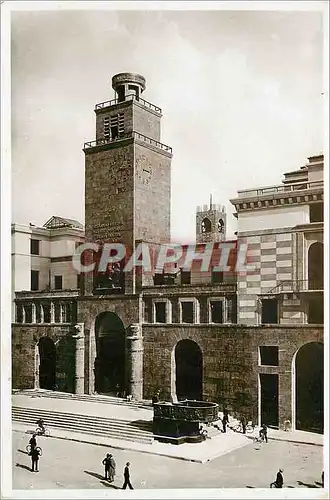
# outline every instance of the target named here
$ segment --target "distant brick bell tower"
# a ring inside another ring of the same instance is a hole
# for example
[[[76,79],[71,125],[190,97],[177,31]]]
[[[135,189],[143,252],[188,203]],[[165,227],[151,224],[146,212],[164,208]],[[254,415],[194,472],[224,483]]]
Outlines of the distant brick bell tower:
[[[210,196],[210,202],[209,206],[207,205],[197,207],[196,216],[196,243],[219,242],[226,239],[227,217],[225,207],[217,204],[212,204],[212,196]]]
[[[85,161],[85,226],[86,240],[100,243],[105,242],[121,242],[133,249],[137,240],[159,243],[170,242],[170,211],[171,167],[172,149],[160,142],[160,126],[162,110],[140,97],[146,87],[146,81],[143,76],[133,73],[119,73],[112,77],[112,86],[115,92],[115,99],[95,105],[96,123],[96,140],[84,144]],[[126,293],[134,292],[134,283],[131,283],[130,290],[126,289]]]

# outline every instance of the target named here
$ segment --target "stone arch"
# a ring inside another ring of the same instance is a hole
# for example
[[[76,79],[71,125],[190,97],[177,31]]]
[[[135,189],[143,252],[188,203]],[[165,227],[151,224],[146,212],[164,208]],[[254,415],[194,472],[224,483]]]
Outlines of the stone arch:
[[[54,341],[50,338],[46,336],[42,336],[39,340],[36,346],[35,355],[36,383],[35,385],[42,389],[55,389],[56,383],[56,347]]]
[[[300,347],[293,356],[292,365],[292,421],[294,429],[316,432],[323,432],[323,428],[324,424],[323,420],[324,392],[324,346],[322,342],[313,341],[305,344]]]
[[[210,233],[212,230],[212,224],[209,218],[207,217],[206,217],[202,220],[201,225],[201,232],[204,233]]]
[[[115,395],[119,392],[123,392],[126,388],[125,371],[125,328],[123,323],[119,316],[113,312],[106,311],[99,314],[95,320],[95,355],[94,368],[95,382],[94,391],[103,394]]]
[[[203,400],[203,359],[202,350],[196,342],[190,339],[185,338],[178,341],[172,350],[171,361],[171,393],[174,400],[190,399],[199,400]]]

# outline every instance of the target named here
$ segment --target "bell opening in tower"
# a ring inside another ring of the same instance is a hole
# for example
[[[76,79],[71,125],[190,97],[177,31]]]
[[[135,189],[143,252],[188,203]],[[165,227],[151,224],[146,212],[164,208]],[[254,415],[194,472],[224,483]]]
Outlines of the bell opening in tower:
[[[118,86],[116,90],[117,92],[118,98],[118,102],[124,102],[125,100],[125,88],[122,84],[122,86]]]

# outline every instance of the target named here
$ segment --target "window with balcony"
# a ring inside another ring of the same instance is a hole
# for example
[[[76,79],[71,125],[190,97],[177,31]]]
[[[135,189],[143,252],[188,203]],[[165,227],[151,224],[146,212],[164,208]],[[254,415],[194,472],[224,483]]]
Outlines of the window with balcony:
[[[39,290],[39,271],[33,270],[31,270],[31,291],[35,291]]]
[[[259,364],[265,366],[278,366],[279,364],[279,350],[278,346],[259,346]]]
[[[35,239],[31,239],[30,242],[30,251],[31,255],[40,255],[40,240]]]
[[[261,300],[261,323],[264,324],[277,324],[278,322],[278,300],[276,299],[265,299]]]
[[[63,277],[60,275],[56,275],[58,276],[54,276],[54,284],[55,290],[62,290],[63,286]]]

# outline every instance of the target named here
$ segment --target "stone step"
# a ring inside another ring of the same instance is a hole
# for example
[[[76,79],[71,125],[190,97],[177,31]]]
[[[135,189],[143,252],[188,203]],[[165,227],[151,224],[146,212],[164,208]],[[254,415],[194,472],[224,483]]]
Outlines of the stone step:
[[[84,394],[80,395],[55,391],[45,390],[28,390],[14,390],[13,393],[15,394],[28,395],[34,397],[41,397],[73,400],[80,401],[94,402],[119,405],[138,408],[146,408],[148,409],[153,408],[151,402],[145,400],[140,402],[134,401],[129,402],[125,399],[113,396],[99,395],[94,395]]]
[[[14,421],[31,425],[31,432],[37,427],[36,422],[41,417],[49,429],[54,428],[64,429],[69,431],[95,435],[112,438],[138,442],[148,444],[152,444],[153,440],[152,427],[152,423],[145,421],[128,421],[110,418],[103,418],[89,415],[73,414],[48,410],[32,408],[25,408],[13,406],[12,411],[12,417]]]

